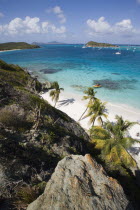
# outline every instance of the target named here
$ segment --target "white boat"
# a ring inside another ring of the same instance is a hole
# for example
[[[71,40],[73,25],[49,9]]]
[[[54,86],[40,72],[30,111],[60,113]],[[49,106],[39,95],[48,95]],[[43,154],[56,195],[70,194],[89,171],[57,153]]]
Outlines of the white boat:
[[[86,48],[85,44],[82,48]]]
[[[114,53],[118,55],[122,53],[119,52]]]

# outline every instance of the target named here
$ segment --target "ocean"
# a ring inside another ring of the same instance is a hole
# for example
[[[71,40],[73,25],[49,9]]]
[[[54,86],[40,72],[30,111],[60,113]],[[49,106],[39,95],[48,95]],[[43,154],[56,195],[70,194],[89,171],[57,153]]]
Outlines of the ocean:
[[[37,76],[43,83],[47,80],[52,81],[58,81],[61,87],[63,87],[66,91],[78,94],[82,94],[86,87],[90,87],[98,83],[100,83],[102,87],[97,89],[97,97],[104,101],[110,102],[112,103],[121,104],[140,109],[140,46],[121,46],[118,48],[83,48],[83,45],[78,45],[75,44],[71,45],[42,45],[41,48],[35,49],[0,52],[0,59],[1,59],[9,63],[13,63],[21,66],[28,69],[32,74]],[[117,55],[116,52],[120,52]]]

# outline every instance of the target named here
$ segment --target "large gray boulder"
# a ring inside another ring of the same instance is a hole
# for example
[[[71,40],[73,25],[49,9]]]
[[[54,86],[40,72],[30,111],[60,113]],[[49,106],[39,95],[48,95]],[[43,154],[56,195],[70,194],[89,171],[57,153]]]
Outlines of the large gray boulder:
[[[59,162],[51,178],[47,184],[46,188],[43,194],[36,200],[28,206],[27,210],[112,210],[133,209],[133,208],[127,199],[122,188],[116,180],[108,176],[101,165],[97,164],[97,162],[92,159],[90,155],[80,156],[82,155],[72,155],[66,157]]]

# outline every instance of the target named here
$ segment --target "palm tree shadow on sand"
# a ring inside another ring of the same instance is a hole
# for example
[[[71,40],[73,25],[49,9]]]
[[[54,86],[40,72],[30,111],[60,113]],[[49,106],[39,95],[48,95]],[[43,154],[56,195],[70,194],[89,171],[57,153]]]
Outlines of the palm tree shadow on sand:
[[[75,100],[74,98],[72,98],[68,99],[62,100],[57,103],[59,103],[58,108],[60,108],[62,106],[68,106],[69,104],[73,104]]]

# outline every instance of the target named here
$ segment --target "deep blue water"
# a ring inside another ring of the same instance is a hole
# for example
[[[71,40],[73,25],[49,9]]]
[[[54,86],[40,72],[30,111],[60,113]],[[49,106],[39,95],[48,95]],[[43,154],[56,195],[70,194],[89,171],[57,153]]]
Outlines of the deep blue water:
[[[118,49],[112,48],[82,48],[83,45],[45,45],[38,49],[26,50],[21,50],[5,52],[0,52],[0,59],[2,59],[9,63],[17,64],[27,68],[31,71],[36,75],[38,75],[41,81],[45,81],[47,79],[51,81],[57,80],[61,86],[67,91],[82,94],[83,89],[92,85],[98,83],[102,84],[102,88],[97,90],[97,96],[103,100],[121,104],[126,104],[132,106],[136,108],[140,108],[140,47],[131,46],[122,46]],[[119,51],[122,54],[114,54]]]

